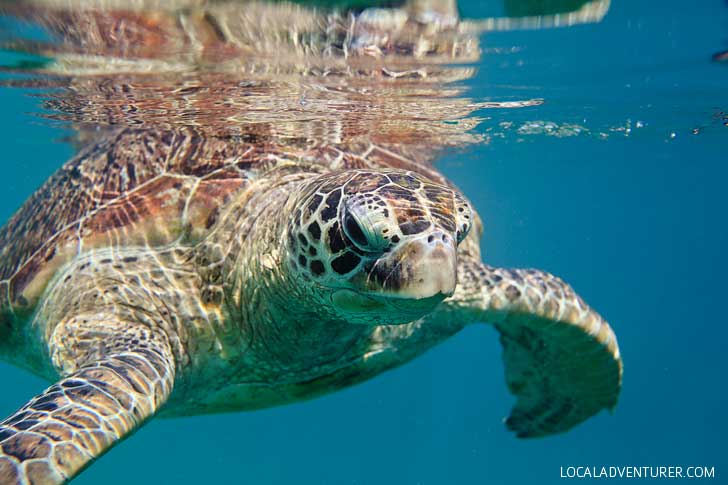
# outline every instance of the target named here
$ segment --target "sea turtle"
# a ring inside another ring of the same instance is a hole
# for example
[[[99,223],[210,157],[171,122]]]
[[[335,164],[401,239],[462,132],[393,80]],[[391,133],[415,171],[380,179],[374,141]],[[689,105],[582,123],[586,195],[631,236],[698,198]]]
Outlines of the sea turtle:
[[[522,437],[538,437],[567,430],[603,409],[615,407],[621,384],[622,364],[615,336],[608,324],[563,281],[543,271],[495,268],[481,262],[479,242],[484,225],[467,198],[420,154],[373,143],[286,144],[260,133],[213,135],[202,127],[182,126],[174,129],[120,126],[97,135],[41,187],[0,231],[0,276],[3,299],[0,321],[0,355],[56,382],[0,424],[0,483],[58,483],[71,479],[90,462],[156,414],[174,416],[261,408],[308,399],[358,383],[409,361],[472,323],[487,322],[500,332],[507,384],[518,400],[505,425]]]

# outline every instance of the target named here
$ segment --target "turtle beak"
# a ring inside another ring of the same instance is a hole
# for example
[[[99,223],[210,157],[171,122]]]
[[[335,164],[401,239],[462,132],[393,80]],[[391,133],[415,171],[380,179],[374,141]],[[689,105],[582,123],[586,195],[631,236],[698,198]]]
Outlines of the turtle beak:
[[[452,236],[440,230],[433,230],[407,242],[391,254],[387,255],[386,260],[380,260],[373,268],[373,280],[380,283],[384,292],[390,297],[411,300],[421,300],[425,299],[438,303],[447,297],[453,295],[457,282],[457,251],[455,242]]]

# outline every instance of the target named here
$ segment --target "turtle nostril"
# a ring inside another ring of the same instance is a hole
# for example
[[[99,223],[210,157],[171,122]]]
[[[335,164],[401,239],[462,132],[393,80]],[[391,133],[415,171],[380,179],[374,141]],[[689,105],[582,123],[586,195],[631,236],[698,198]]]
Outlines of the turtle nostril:
[[[448,234],[441,231],[436,231],[427,237],[427,244],[439,244],[443,243],[447,245],[452,242],[452,238]]]

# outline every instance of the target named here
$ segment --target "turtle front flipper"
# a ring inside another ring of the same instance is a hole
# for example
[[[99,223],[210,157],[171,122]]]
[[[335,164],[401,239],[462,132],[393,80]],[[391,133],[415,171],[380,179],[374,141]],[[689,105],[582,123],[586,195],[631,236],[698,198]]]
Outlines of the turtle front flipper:
[[[518,400],[505,424],[520,437],[536,437],[566,431],[605,408],[613,409],[616,405],[621,385],[622,363],[615,335],[609,325],[576,294],[571,287],[555,276],[538,270],[500,269],[477,263],[461,265],[459,287],[451,303],[469,315],[470,319],[492,323],[499,332],[504,350],[505,376],[508,387]]]
[[[0,424],[0,484],[49,484],[64,483],[76,475],[90,463],[137,428],[165,402],[171,391],[174,375],[172,354],[167,344],[161,339],[153,336],[147,327],[116,321],[104,321],[103,315],[81,315],[59,325],[56,340],[74,348],[74,359],[65,361],[63,366],[70,370],[65,377],[34,398],[14,414]],[[51,351],[68,358],[63,349],[52,349]]]

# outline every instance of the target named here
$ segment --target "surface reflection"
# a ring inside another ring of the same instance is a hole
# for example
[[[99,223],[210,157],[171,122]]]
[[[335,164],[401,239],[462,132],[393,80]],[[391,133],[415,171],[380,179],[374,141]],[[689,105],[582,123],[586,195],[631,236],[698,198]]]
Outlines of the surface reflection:
[[[480,35],[487,30],[567,25],[600,20],[609,8],[609,1],[581,2],[505,2],[507,17],[461,21],[454,1],[419,0],[365,8],[358,4],[234,2],[211,3],[189,0],[168,1],[32,1],[2,5],[3,15],[44,29],[45,41],[11,38],[5,47],[33,57],[5,70],[35,76],[6,82],[18,85],[61,88],[47,92],[44,106],[52,112],[45,117],[73,123],[80,141],[99,131],[128,125],[140,129],[169,130],[181,127],[192,128],[206,136],[256,136],[278,144],[389,145],[406,155],[428,160],[445,147],[463,146],[483,139],[471,131],[480,121],[472,112],[482,109],[515,108],[540,104],[539,99],[516,99],[484,103],[468,98],[464,82],[475,74],[473,64],[481,56]]]

